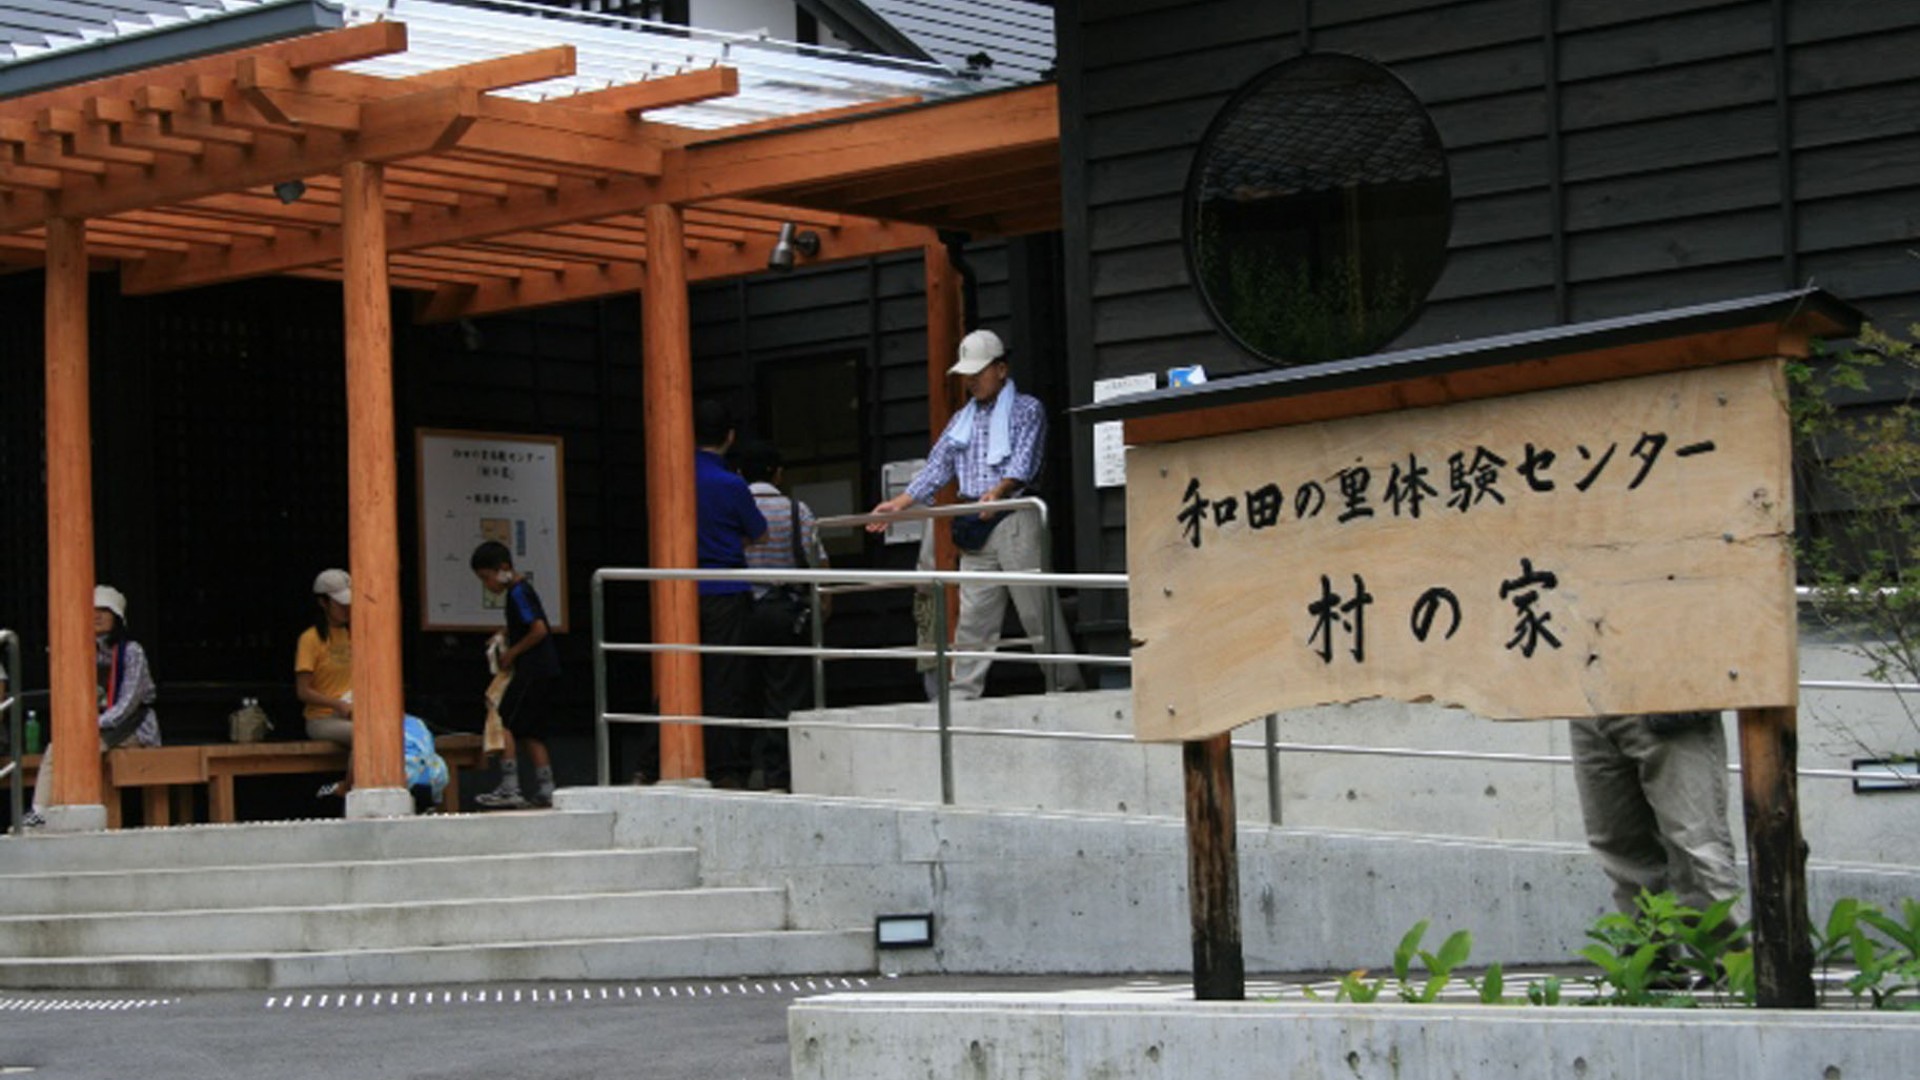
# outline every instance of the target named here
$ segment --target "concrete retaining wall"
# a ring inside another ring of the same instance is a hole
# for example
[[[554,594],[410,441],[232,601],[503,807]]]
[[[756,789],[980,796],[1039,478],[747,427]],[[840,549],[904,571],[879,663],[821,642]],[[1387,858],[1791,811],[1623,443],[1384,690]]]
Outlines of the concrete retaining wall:
[[[956,736],[955,802],[972,807],[1181,817],[1184,797],[1178,747],[1133,743],[1130,690],[955,703],[953,725],[1010,732],[1008,736]],[[1584,838],[1571,768],[1559,765],[1293,753],[1281,756],[1282,823],[1290,826],[1576,843]],[[828,729],[809,722],[912,726],[931,733],[938,724],[931,704],[796,713],[792,738],[794,789],[805,794],[939,803],[939,746],[933,734]],[[1279,742],[1566,756],[1571,752],[1565,722],[1497,723],[1454,709],[1376,700],[1358,705],[1298,710],[1279,717]],[[1803,828],[1815,857],[1839,861],[1920,865],[1920,832],[1910,825],[1920,806],[1920,792],[1856,795],[1846,780],[1809,779],[1801,781]],[[1890,693],[1809,691],[1801,708],[1801,767],[1842,769],[1871,750],[1920,751],[1920,727]],[[1265,755],[1236,749],[1236,788],[1241,822],[1269,822]],[[1809,679],[1859,679],[1865,665],[1839,645],[1807,636],[1802,647],[1802,677]],[[1037,729],[1122,737],[1127,741],[1071,742],[1019,737]],[[1738,845],[1745,839],[1735,779],[1730,824]],[[1262,740],[1264,726],[1255,722],[1236,731],[1237,740]],[[1729,717],[1729,754],[1737,762],[1733,723]]]
[[[1881,1078],[1911,1076],[1920,1020],[1911,1014],[1714,1012],[1577,1008],[1229,1003],[1142,1000],[1138,995],[1077,993],[1060,995],[838,995],[798,1001],[789,1011],[789,1039],[794,1080],[976,1080],[980,1077],[1076,1077],[1244,1080],[1248,1077],[1335,1077],[1452,1080],[1459,1077],[1578,1077],[1584,1080],[1721,1080],[1725,1078]]]
[[[692,846],[701,850],[701,880],[708,886],[786,886],[792,927],[829,930],[870,924],[877,913],[935,913],[935,947],[880,953],[883,970],[902,972],[1110,973],[1190,970],[1184,825],[1151,817],[958,809],[857,800],[651,787],[562,790],[561,807],[614,811],[616,843],[631,847]],[[1567,961],[1583,943],[1582,932],[1607,903],[1607,883],[1583,845],[1245,826],[1240,832],[1242,925],[1247,966],[1254,971],[1338,970],[1384,966],[1401,934],[1420,919],[1432,919],[1434,936],[1465,928],[1475,935],[1472,963],[1551,963]],[[1903,867],[1815,864],[1808,875],[1816,917],[1839,896],[1856,896],[1887,906],[1920,894],[1920,871]]]

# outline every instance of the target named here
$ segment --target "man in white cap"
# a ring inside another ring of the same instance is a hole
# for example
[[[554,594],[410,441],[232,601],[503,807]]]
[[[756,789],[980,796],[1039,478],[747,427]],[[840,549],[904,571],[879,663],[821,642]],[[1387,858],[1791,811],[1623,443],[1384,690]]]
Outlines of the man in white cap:
[[[930,503],[936,492],[950,480],[957,481],[961,502],[992,502],[1020,496],[1035,488],[1044,458],[1047,417],[1038,399],[1019,392],[1010,378],[1005,346],[995,333],[981,328],[963,337],[949,373],[964,376],[970,399],[936,440],[925,465],[902,493],[873,507],[876,514],[896,513],[918,503]],[[963,571],[1039,571],[1042,566],[1042,536],[1037,514],[1032,509],[949,518]],[[1009,591],[1026,636],[1041,639],[1048,609],[1044,588],[962,585],[955,649],[991,650],[999,640]],[[956,661],[951,692],[960,699],[981,697],[990,661],[962,660]],[[1077,690],[1083,686],[1076,665],[1058,665],[1053,680],[1059,689]],[[1055,608],[1053,641],[1056,652],[1073,651],[1067,627]],[[884,531],[884,524],[875,523],[869,531]]]

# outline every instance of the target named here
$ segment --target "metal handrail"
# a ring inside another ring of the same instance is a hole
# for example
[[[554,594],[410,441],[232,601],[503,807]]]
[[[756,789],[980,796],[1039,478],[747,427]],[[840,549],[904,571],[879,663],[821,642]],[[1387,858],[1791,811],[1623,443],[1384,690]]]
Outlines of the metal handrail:
[[[714,646],[674,643],[611,643],[602,638],[605,581],[734,580],[766,584],[805,583],[816,593],[933,585],[937,625],[945,624],[945,584],[1047,585],[1049,598],[1057,587],[1127,588],[1127,574],[781,569],[759,570],[609,569],[596,572],[593,582],[597,744],[600,784],[611,783],[608,724],[662,722],[754,728],[784,728],[785,721],[606,711],[605,653],[728,653],[741,655],[813,657],[817,666],[827,660],[935,658],[938,672],[938,726],[809,721],[809,728],[938,735],[940,739],[943,805],[953,803],[952,738],[988,737],[1124,744],[1136,742],[1132,735],[961,727],[951,724],[947,661],[953,659],[1002,659],[1033,663],[1083,663],[1130,667],[1131,657],[1082,653],[1012,653],[948,648],[943,634],[935,634],[934,647],[826,648],[819,644],[817,602],[815,608],[816,642],[811,646]],[[1278,740],[1278,717],[1266,716],[1264,740],[1231,740],[1234,747],[1266,754],[1270,820],[1280,824],[1279,754],[1309,753],[1525,764],[1572,765],[1572,756],[1287,742]],[[1807,678],[1797,683],[1802,689],[1850,692],[1920,693],[1920,684]],[[819,523],[862,524],[874,521],[957,516],[983,504],[969,506],[924,508],[887,515],[849,515],[823,520]],[[1801,768],[1797,776],[1818,779],[1886,779],[1885,771]]]
[[[1000,500],[936,505],[914,505],[898,511],[838,515],[815,519],[816,530],[845,528],[863,529],[871,525],[954,518],[989,512],[1014,512],[1030,510],[1036,513],[1039,529],[1039,548],[1042,572],[1051,572],[1052,539],[1050,510],[1044,499],[1030,495]],[[1047,589],[1039,645],[1042,652],[1055,652],[1054,628],[1059,619],[1057,591]],[[873,587],[844,586],[840,589],[823,590],[816,586],[812,611],[813,646],[822,645],[823,626],[819,598],[822,592],[871,591]],[[815,708],[825,708],[824,661],[816,657],[814,665]],[[1003,639],[1005,644],[1035,644],[1031,635],[1017,639]],[[1042,671],[1049,692],[1055,689],[1051,668]],[[936,627],[946,625],[945,603],[940,604]]]
[[[819,644],[819,605],[815,604],[815,643],[810,646],[716,646],[689,643],[611,642],[605,638],[605,589],[608,583],[712,580],[759,584],[806,584],[818,597],[821,586],[842,585],[901,587],[932,586],[936,626],[946,626],[946,584],[967,584],[1045,587],[1050,597],[1057,587],[1125,589],[1129,583],[1125,574],[1056,574],[1047,572],[850,570],[803,568],[751,569],[673,568],[603,568],[593,573],[591,589],[597,783],[611,784],[611,723],[686,722],[652,714],[608,712],[606,657],[610,653],[723,653],[741,655],[813,657],[818,665],[828,659],[914,659],[931,656],[935,661],[944,802],[952,803],[951,704],[947,661],[953,658],[1003,660],[1031,663],[1088,663],[1130,667],[1132,657],[1046,651],[1019,653],[950,649],[942,632],[934,635],[934,648],[829,649]],[[702,722],[724,723],[728,726],[756,726],[739,718],[702,718]]]

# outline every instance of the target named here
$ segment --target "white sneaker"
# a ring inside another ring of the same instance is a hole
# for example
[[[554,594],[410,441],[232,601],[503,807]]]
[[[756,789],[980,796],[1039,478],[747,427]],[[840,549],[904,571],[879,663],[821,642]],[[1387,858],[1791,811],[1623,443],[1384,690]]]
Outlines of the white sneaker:
[[[534,805],[517,789],[498,788],[493,791],[482,793],[475,797],[475,804],[482,809],[524,809]]]

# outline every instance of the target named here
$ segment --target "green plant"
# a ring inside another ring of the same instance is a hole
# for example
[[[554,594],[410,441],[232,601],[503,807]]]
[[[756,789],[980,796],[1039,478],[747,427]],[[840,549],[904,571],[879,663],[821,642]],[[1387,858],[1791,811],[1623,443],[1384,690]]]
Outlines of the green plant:
[[[1559,1005],[1561,1001],[1562,981],[1558,976],[1549,976],[1542,980],[1529,985],[1527,991],[1527,999],[1531,1004],[1549,1006]]]
[[[1751,954],[1735,947],[1745,936],[1745,928],[1732,921],[1733,897],[1719,902],[1702,912],[1680,903],[1671,892],[1653,893],[1642,890],[1632,914],[1617,912],[1601,915],[1586,933],[1594,942],[1579,953],[1601,970],[1590,980],[1596,991],[1595,1004],[1692,1007],[1699,1003],[1693,991],[1706,988],[1718,999],[1751,1000]],[[1740,985],[1732,976],[1736,968],[1742,973]]]
[[[1465,930],[1455,932],[1444,941],[1436,955],[1418,948],[1429,925],[1428,920],[1422,920],[1405,934],[1394,953],[1393,968],[1400,998],[1408,1003],[1430,1003],[1435,1001],[1451,980],[1453,970],[1465,961],[1471,949],[1472,935]],[[1411,978],[1411,964],[1416,955],[1429,975],[1424,984],[1416,988]]]
[[[1848,349],[1819,352],[1812,361],[1789,363],[1790,412],[1795,438],[1795,475],[1801,519],[1796,553],[1802,581],[1812,589],[1811,613],[1850,642],[1849,649],[1867,662],[1869,677],[1892,683],[1920,682],[1920,349],[1868,325]],[[1886,736],[1860,737],[1834,722],[1860,750],[1874,757],[1897,759],[1913,755],[1913,746],[1884,745]],[[1909,694],[1894,694],[1919,745],[1920,713]],[[1909,333],[1920,338],[1920,325]]]
[[[1856,1000],[1865,996],[1874,1009],[1920,1010],[1920,1000],[1900,1000],[1900,995],[1920,993],[1920,901],[1903,900],[1899,920],[1875,908],[1850,897],[1837,900],[1822,929],[1815,930],[1815,959],[1824,969],[1836,960],[1848,960],[1858,970],[1844,985]]]

